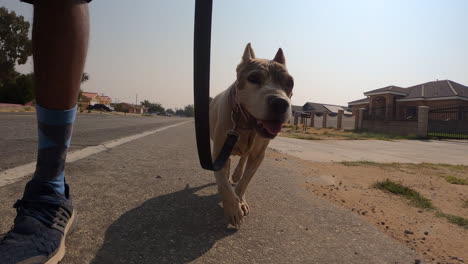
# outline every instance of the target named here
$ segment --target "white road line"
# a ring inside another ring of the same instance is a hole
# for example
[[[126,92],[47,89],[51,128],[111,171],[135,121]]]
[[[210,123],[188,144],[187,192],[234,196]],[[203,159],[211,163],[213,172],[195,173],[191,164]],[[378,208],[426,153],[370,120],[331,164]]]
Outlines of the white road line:
[[[118,146],[127,143],[144,137],[153,134],[158,133],[165,130],[185,124],[194,121],[186,121],[152,130],[137,134],[121,138],[108,141],[98,145],[88,147],[68,153],[67,156],[67,163],[74,162],[87,157]],[[10,184],[20,180],[25,177],[35,172],[36,161],[13,168],[0,172],[0,187]]]

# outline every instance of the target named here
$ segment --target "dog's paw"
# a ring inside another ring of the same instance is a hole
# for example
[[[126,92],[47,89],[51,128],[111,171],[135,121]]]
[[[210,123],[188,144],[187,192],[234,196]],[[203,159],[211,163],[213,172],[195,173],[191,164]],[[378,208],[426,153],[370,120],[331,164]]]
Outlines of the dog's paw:
[[[224,213],[229,223],[233,226],[238,227],[242,224],[244,216],[243,210],[241,205],[242,204],[236,201],[234,202],[223,202]]]
[[[249,206],[245,200],[243,198],[241,201],[241,210],[243,211],[243,215],[246,216],[249,214],[250,210]]]

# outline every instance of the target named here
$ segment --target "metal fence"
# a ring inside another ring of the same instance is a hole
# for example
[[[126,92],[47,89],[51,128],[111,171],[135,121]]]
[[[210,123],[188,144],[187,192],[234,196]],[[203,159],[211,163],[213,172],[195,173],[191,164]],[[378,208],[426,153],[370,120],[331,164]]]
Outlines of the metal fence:
[[[446,105],[444,106],[434,107],[429,110],[428,123],[428,136],[433,137],[443,138],[460,139],[468,139],[468,105]]]

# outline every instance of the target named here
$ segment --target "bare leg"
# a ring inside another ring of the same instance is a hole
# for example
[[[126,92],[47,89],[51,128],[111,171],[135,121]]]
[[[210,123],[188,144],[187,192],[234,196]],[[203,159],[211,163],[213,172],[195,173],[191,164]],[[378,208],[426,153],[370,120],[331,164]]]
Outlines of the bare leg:
[[[67,110],[73,108],[76,104],[88,46],[89,30],[89,21],[87,1],[79,0],[49,0],[45,1],[38,1],[34,7],[34,17],[32,39],[33,37],[33,50],[36,100],[39,105],[50,110]]]
[[[36,170],[32,179],[26,185],[23,198],[16,203],[17,213],[13,228],[0,241],[0,263],[58,263],[63,257],[65,253],[65,239],[76,222],[75,211],[71,203],[68,188],[64,181],[64,165],[67,151],[69,146],[72,127],[76,111],[75,107],[85,60],[87,49],[89,27],[87,2],[79,0],[28,0],[34,4],[33,43],[34,71],[37,105],[36,109],[38,124],[38,156]],[[51,219],[44,216],[56,216]]]

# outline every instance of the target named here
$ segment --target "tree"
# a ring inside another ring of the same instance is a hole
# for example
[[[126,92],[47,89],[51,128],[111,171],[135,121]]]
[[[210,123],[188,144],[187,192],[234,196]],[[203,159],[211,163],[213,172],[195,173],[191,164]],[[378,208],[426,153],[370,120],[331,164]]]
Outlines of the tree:
[[[177,108],[175,110],[175,115],[180,116],[184,116],[185,114],[183,109]]]
[[[83,72],[81,80],[81,83],[83,83],[89,80],[89,74],[85,72]]]
[[[148,112],[153,113],[157,112],[162,113],[166,112],[165,111],[164,107],[159,103],[152,103],[148,109]]]
[[[141,101],[140,104],[145,107],[148,107],[149,108],[151,104],[148,100],[143,100],[145,101]]]
[[[141,101],[140,104],[148,108],[148,112],[152,113],[156,113],[156,112],[160,113],[164,113],[165,111],[164,107],[159,103],[152,103],[147,100],[143,100],[145,101]]]
[[[166,113],[169,114],[174,115],[175,114],[174,109],[173,111],[170,107],[169,109],[166,109]]]
[[[89,80],[89,74],[85,72],[82,74],[81,83],[81,84]],[[78,101],[81,101],[82,97],[83,90],[80,88],[78,97]]]
[[[24,104],[31,101],[34,97],[33,78],[33,73],[29,74],[20,74],[17,78],[13,79],[6,79],[0,87],[0,102],[18,104]]]
[[[29,22],[25,20],[23,16],[17,16],[14,11],[9,12],[6,8],[0,6],[0,83],[4,82],[8,79],[14,79],[19,75],[15,70],[15,64],[25,64],[28,58],[32,53],[32,45],[28,35],[30,26]]]
[[[194,115],[194,105],[192,104],[190,104],[184,107],[184,115],[189,117],[193,117]]]

